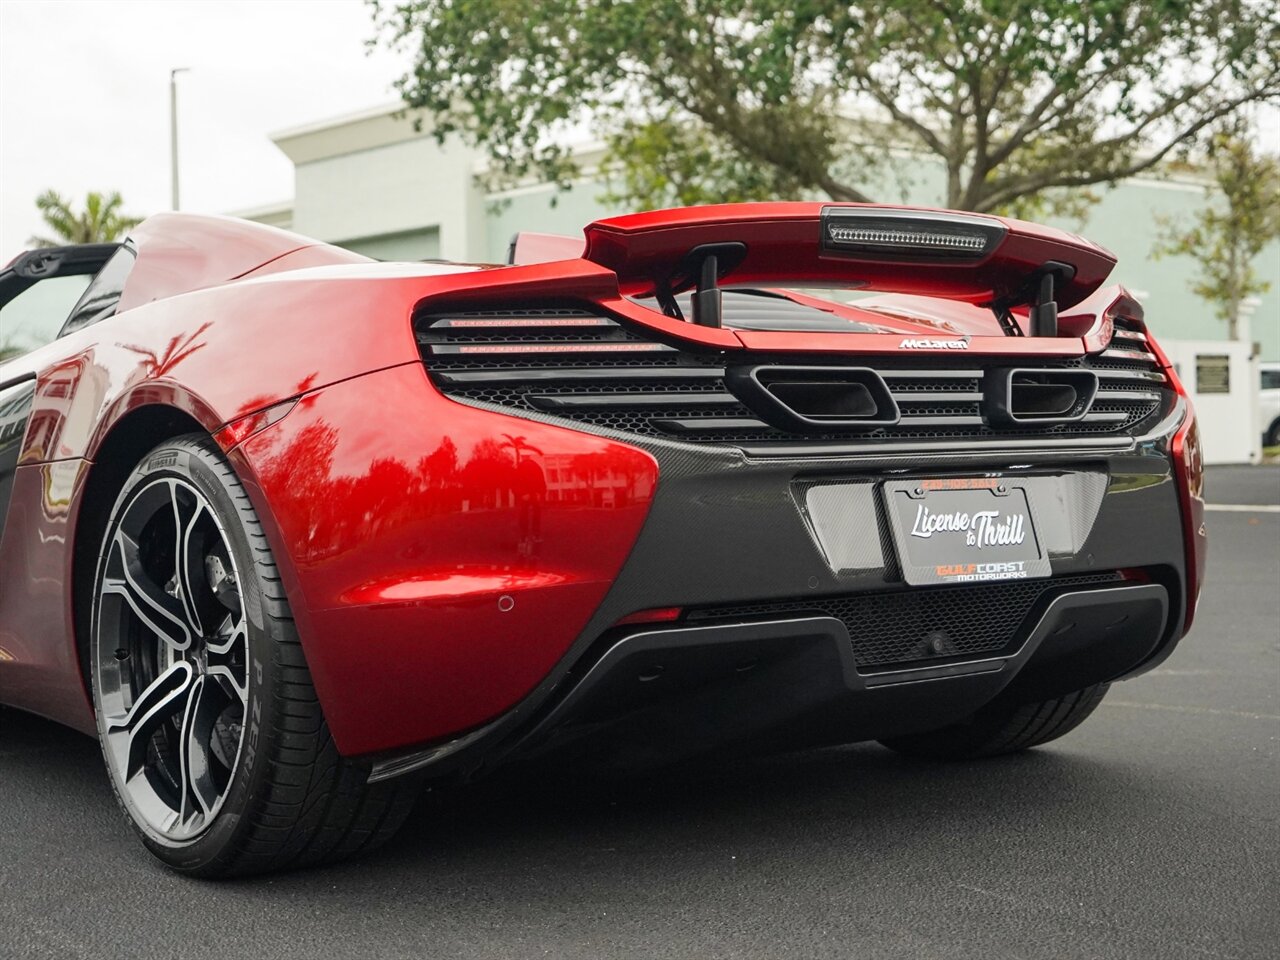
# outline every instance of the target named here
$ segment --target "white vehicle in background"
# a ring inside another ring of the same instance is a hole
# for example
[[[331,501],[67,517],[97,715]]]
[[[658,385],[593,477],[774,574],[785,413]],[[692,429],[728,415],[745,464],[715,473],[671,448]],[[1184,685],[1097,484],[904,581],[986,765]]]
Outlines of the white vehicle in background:
[[[1260,367],[1260,383],[1259,402],[1260,422],[1263,426],[1263,445],[1269,447],[1280,445],[1280,362],[1261,362]]]

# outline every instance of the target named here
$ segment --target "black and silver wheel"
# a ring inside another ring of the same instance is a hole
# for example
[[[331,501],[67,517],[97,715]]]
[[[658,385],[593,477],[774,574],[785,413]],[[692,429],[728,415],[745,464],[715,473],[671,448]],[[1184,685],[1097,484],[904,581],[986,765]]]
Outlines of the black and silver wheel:
[[[367,785],[367,767],[338,756],[323,718],[270,551],[253,508],[229,465],[207,437],[191,436],[170,441],[150,453],[127,480],[110,517],[99,560],[88,661],[101,744],[116,796],[147,848],[172,867],[203,876],[233,875],[317,863],[372,848],[391,836],[406,815],[416,794],[412,782]]]
[[[248,705],[248,639],[242,581],[223,529],[204,493],[187,478],[160,474],[134,489],[118,514],[107,543],[99,587],[99,612],[93,655],[100,734],[119,796],[135,823],[158,843],[181,844],[201,835],[222,810],[241,758]]]

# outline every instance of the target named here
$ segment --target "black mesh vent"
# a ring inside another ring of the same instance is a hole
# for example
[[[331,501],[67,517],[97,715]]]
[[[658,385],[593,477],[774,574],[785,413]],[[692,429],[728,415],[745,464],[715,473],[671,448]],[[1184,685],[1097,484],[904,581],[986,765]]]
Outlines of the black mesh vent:
[[[680,349],[655,340],[617,320],[579,307],[542,307],[424,314],[416,319],[417,340],[434,382],[449,397],[549,414],[567,420],[644,436],[727,444],[829,443],[844,446],[900,440],[916,441],[997,440],[1004,438],[1064,438],[1132,433],[1156,415],[1168,401],[1166,381],[1141,340],[1093,357],[1030,361],[1036,367],[1093,369],[1100,377],[1099,397],[1083,421],[1062,424],[990,425],[984,417],[982,403],[985,367],[1011,363],[958,356],[891,356],[850,360],[851,365],[873,366],[884,379],[902,414],[898,425],[800,436],[770,425],[725,387],[725,365],[735,360],[720,352]],[[750,361],[797,362],[797,357],[769,357]],[[820,359],[823,364],[839,365],[842,360]],[[1139,331],[1125,331],[1126,336],[1143,337]]]
[[[1028,614],[1043,601],[1067,588],[1112,585],[1122,580],[1116,572],[1045,579],[921,589],[885,593],[869,593],[842,597],[770,602],[701,609],[687,615],[690,622],[767,619],[800,614],[821,614],[841,620],[849,631],[857,664],[864,669],[924,661],[972,658],[1010,653],[1025,640]]]

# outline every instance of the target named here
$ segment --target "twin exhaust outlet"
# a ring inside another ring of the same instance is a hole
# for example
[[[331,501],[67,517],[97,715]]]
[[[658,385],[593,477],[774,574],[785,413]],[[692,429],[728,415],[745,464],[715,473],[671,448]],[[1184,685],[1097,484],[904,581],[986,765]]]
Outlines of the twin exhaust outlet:
[[[727,368],[725,386],[761,418],[779,429],[799,433],[824,433],[833,430],[873,430],[897,424],[901,418],[899,406],[880,373],[870,368],[846,367],[757,365]],[[1098,389],[1098,377],[1093,371],[1026,368],[992,368],[982,376],[979,406],[985,420],[992,425],[1008,426],[1069,424],[1083,419],[1093,405]]]

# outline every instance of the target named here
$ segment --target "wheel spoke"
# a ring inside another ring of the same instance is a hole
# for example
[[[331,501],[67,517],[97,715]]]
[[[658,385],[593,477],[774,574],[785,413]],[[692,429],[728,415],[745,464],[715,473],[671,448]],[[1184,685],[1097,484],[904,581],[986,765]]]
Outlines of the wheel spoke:
[[[195,679],[184,713],[180,736],[180,781],[181,799],[178,822],[187,822],[197,813],[204,817],[209,817],[218,799],[219,793],[210,768],[210,756],[215,724],[222,708],[216,688],[204,675]]]
[[[207,644],[208,658],[207,675],[218,680],[229,695],[247,707],[248,695],[247,665],[248,661],[247,634],[247,622],[242,612],[227,635],[223,637],[208,639]]]
[[[161,724],[186,710],[194,684],[195,673],[191,665],[184,661],[179,661],[166,670],[137,696],[122,719],[107,724],[106,730],[108,741],[126,780],[142,769],[146,761],[149,741]]]
[[[170,483],[170,498],[174,514],[175,542],[175,564],[179,598],[183,606],[186,618],[196,635],[203,634],[203,629],[197,607],[195,586],[203,574],[203,558],[198,544],[192,545],[197,522],[204,511],[204,504],[194,498],[189,505],[184,505],[178,493],[180,487],[175,483]]]
[[[102,586],[102,594],[120,596],[140,620],[163,641],[178,651],[186,651],[199,631],[193,630],[182,602],[166,593],[147,573],[140,560],[137,543],[123,531],[117,531],[110,548],[111,553]]]

